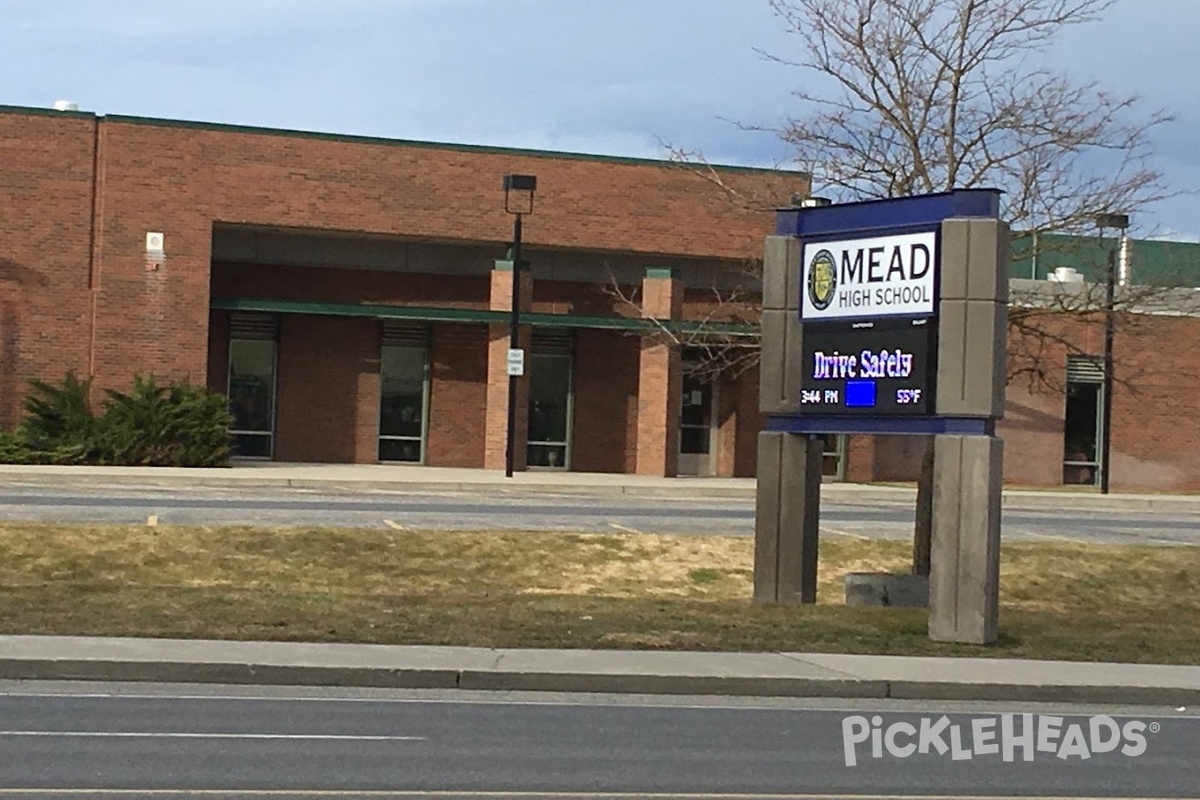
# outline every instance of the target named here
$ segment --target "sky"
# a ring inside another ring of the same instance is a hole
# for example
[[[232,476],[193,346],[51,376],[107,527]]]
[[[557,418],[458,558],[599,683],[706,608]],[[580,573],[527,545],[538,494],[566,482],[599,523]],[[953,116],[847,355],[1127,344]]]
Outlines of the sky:
[[[0,0],[0,105],[50,107],[58,99],[75,101],[83,111],[384,137],[655,158],[667,157],[667,144],[701,152],[709,162],[769,167],[785,162],[788,149],[770,133],[744,131],[742,125],[777,125],[797,109],[790,93],[802,85],[804,74],[760,56],[758,49],[785,57],[798,46],[763,0]],[[1140,92],[1145,108],[1169,110],[1177,119],[1154,134],[1158,162],[1176,192],[1200,189],[1200,93],[1194,86],[1200,67],[1200,0],[1119,0],[1102,21],[1070,30],[1057,43],[1049,59],[1080,80],[1095,79],[1108,89]],[[1200,241],[1199,197],[1185,195],[1132,213],[1134,235]]]

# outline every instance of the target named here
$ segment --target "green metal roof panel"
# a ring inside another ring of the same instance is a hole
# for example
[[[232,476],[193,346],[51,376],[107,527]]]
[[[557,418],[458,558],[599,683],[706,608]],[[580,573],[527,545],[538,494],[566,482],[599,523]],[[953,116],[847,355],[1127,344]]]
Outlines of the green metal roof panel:
[[[509,312],[472,309],[354,304],[233,298],[214,298],[210,304],[213,309],[376,318],[467,323],[506,324],[510,318]],[[596,317],[525,312],[520,316],[524,323],[537,327],[582,328],[638,331],[654,329],[655,323],[650,320],[626,317]],[[758,326],[744,324],[686,321],[664,322],[665,327],[680,333],[708,333],[737,336],[759,336],[760,330]]]

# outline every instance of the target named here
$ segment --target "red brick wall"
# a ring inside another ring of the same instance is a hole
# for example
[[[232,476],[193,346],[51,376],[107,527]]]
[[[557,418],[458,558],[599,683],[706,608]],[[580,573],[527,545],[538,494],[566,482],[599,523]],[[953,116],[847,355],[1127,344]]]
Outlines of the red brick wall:
[[[737,391],[738,405],[735,448],[732,477],[754,477],[757,466],[757,448],[758,434],[765,428],[765,417],[759,413],[759,374],[757,367],[740,376],[735,383]]]
[[[484,458],[488,330],[487,325],[435,324],[432,329],[431,352],[431,387],[426,463],[432,466],[461,467],[480,467]]]
[[[1114,349],[1114,377],[1119,383],[1113,399],[1112,485],[1114,489],[1200,490],[1200,367],[1200,318],[1152,317],[1140,319],[1136,331],[1118,337]]]
[[[608,317],[613,316],[639,317],[638,310],[627,303],[621,302],[610,293],[604,275],[596,277],[600,283],[592,284],[578,282],[537,280],[533,282],[533,302],[531,310],[537,313]],[[625,290],[627,297],[631,295],[631,290]]]
[[[580,329],[576,336],[574,369],[575,398],[573,436],[572,470],[584,472],[632,472],[636,465],[636,449],[640,337],[619,331]]]
[[[446,275],[316,267],[285,267],[217,263],[212,266],[212,297],[219,298],[265,299],[353,304],[404,305],[474,309],[487,309],[489,301],[489,281],[487,276]]]
[[[68,368],[97,375],[97,387],[126,384],[135,371],[205,380],[213,222],[301,229],[319,229],[503,245],[511,236],[511,217],[503,208],[499,177],[511,171],[538,174],[537,226],[529,226],[525,241],[531,246],[737,259],[758,253],[774,219],[770,212],[747,212],[730,203],[722,191],[691,170],[662,164],[278,133],[86,115],[48,114],[0,109],[0,277],[5,289],[0,306],[0,345],[6,357],[0,377],[0,414],[11,420],[21,380],[26,376],[57,377]],[[143,253],[147,231],[165,232],[166,264],[157,271],[146,270]],[[746,187],[774,177],[732,170],[725,180]],[[806,188],[797,176],[776,187],[781,195]],[[98,192],[92,203],[93,175]]]
[[[91,335],[91,301],[89,287],[95,121],[89,117],[73,115],[33,115],[0,113],[0,428],[8,428],[19,420],[28,377],[37,377],[57,381],[71,368],[82,377],[88,373]]]
[[[279,461],[347,463],[376,462],[379,410],[380,326],[377,320],[353,318],[285,314],[281,321],[278,357],[275,459]]]

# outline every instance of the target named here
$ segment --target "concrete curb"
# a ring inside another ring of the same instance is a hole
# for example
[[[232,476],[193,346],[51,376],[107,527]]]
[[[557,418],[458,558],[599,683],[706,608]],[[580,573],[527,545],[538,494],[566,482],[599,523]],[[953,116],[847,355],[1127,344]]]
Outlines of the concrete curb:
[[[888,699],[955,701],[1045,702],[1079,704],[1169,706],[1200,705],[1200,689],[1192,687],[1096,685],[1045,685],[972,682],[689,675],[540,672],[477,670],[294,666],[270,664],[202,663],[51,659],[0,659],[0,680],[59,680],[373,688],[692,695],[795,698]]]
[[[101,473],[94,474],[5,471],[0,468],[0,481],[41,486],[89,486],[102,485],[157,488],[179,486],[213,489],[284,488],[319,490],[431,493],[509,492],[602,496],[654,497],[682,499],[755,499],[755,486],[715,485],[704,479],[683,479],[679,484],[670,486],[632,483],[532,483],[499,480],[459,481],[341,480],[334,478],[276,478],[257,472],[254,476],[200,475],[191,474],[175,477],[148,475]],[[1160,513],[1200,513],[1200,496],[1182,495],[1105,495],[1031,491],[1015,489],[1003,493],[1003,509],[1032,511],[1142,511]],[[915,503],[915,488],[828,483],[823,486],[822,498],[836,502],[883,503]]]

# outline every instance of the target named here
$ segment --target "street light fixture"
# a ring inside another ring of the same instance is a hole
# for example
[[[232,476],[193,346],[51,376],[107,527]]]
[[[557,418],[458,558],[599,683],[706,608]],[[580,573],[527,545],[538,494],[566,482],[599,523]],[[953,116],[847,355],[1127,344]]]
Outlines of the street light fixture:
[[[1112,398],[1114,383],[1114,361],[1113,354],[1115,319],[1116,258],[1118,245],[1114,244],[1109,250],[1107,260],[1104,347],[1103,406],[1102,429],[1102,445],[1100,471],[1100,490],[1102,494],[1109,494],[1110,476]],[[1104,213],[1096,216],[1095,221],[1099,229],[1102,241],[1105,228],[1119,229],[1122,238],[1129,225],[1129,218],[1127,214],[1113,213]]]
[[[520,271],[522,267],[521,254],[523,214],[532,214],[534,196],[537,186],[537,178],[531,175],[506,174],[503,180],[506,212],[514,215],[513,239],[511,248],[512,288],[510,326],[510,344],[507,362],[509,379],[507,417],[506,465],[505,469],[506,477],[512,477],[514,472],[516,412],[518,378],[524,374],[524,353],[519,347],[520,303]]]

